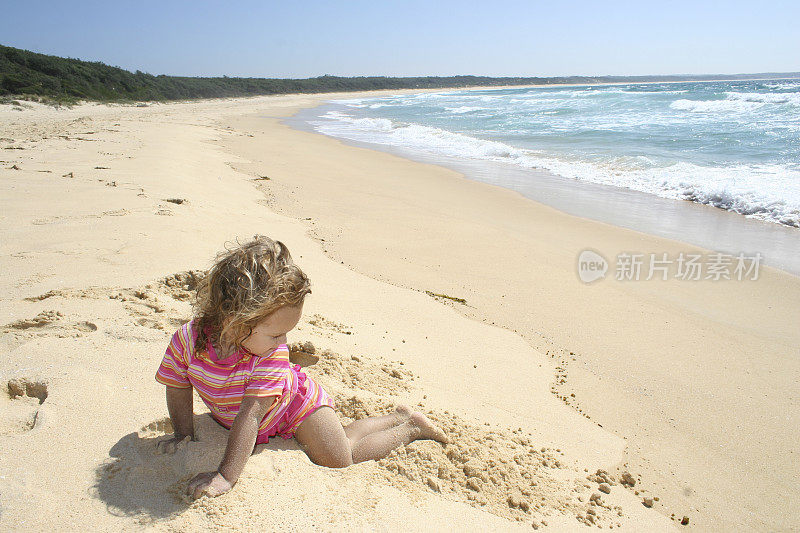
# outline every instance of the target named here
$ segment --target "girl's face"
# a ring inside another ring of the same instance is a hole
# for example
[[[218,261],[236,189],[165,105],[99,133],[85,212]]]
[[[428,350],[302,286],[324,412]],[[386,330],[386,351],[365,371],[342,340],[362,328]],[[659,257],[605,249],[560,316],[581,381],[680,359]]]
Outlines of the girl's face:
[[[278,309],[258,323],[253,329],[251,334],[242,342],[242,346],[253,354],[259,356],[265,356],[282,344],[286,344],[287,340],[286,334],[293,329],[299,321],[302,314],[302,305],[294,307],[286,306]]]

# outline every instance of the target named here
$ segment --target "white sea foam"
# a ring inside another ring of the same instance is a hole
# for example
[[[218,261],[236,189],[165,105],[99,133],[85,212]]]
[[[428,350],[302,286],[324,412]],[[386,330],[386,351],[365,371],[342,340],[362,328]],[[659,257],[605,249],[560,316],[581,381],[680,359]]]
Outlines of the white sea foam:
[[[520,149],[501,142],[477,138],[423,125],[398,123],[383,118],[355,118],[344,113],[331,111],[312,124],[322,133],[354,140],[394,146],[444,156],[506,162],[529,168],[542,168],[568,178],[633,189],[669,198],[689,200],[736,212],[748,216],[800,228],[800,166],[784,164],[745,164],[710,167],[685,162],[661,163],[644,156],[613,156],[592,159]],[[728,105],[763,105],[767,103],[727,99],[706,102],[686,100],[694,103],[724,102]],[[687,106],[688,111],[698,109]]]
[[[753,102],[775,104],[788,104],[796,106],[800,106],[800,93],[779,93],[727,92],[726,99],[736,101]]]
[[[321,118],[336,120],[346,120],[351,118],[350,115],[337,111],[329,111],[320,117]]]
[[[800,91],[800,80],[794,82],[776,83],[769,83],[765,85],[767,88],[775,90],[787,90]]]
[[[445,107],[445,110],[455,114],[460,114],[478,111],[486,110],[487,108],[482,107],[460,106],[458,107]]]
[[[677,110],[695,113],[748,113],[756,110],[762,107],[765,103],[761,102],[738,100],[729,99],[719,100],[698,100],[680,99],[670,103],[670,108]]]
[[[730,112],[744,113],[758,110],[767,105],[786,105],[800,107],[800,93],[767,93],[727,91],[724,99],[710,100],[701,100],[681,99],[673,101],[670,105],[672,109],[699,113]]]
[[[312,122],[318,131],[335,136],[339,136],[360,141],[418,149],[447,156],[497,160],[520,159],[524,155],[522,151],[500,142],[483,140],[431,127],[414,124],[395,124],[388,119],[354,118],[339,112],[332,116],[330,112],[320,118],[328,118],[333,120]]]
[[[683,94],[689,92],[688,90],[673,90],[655,91],[633,90],[622,91],[623,94],[651,94],[666,95]]]
[[[663,167],[635,168],[637,164],[620,165],[608,162],[604,164],[591,163],[583,161],[566,161],[551,157],[541,156],[532,158],[538,168],[544,168],[562,176],[602,184],[633,189],[667,198],[686,200],[709,205],[750,217],[800,228],[800,169],[792,169],[782,165],[741,165],[725,167],[707,167],[684,162],[679,162]]]

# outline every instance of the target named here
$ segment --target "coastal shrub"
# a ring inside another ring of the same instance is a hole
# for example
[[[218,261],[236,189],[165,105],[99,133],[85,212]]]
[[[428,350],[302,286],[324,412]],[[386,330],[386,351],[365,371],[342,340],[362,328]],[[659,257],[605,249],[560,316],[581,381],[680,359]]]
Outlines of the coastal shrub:
[[[140,71],[132,72],[100,62],[91,62],[42,54],[0,45],[0,95],[37,95],[65,101],[81,99],[101,101],[155,101],[300,93],[344,92],[389,89],[426,89],[513,85],[554,84],[566,83],[587,84],[603,82],[670,81],[709,79],[709,76],[627,76],[585,77],[579,76],[546,78],[536,77],[488,77],[484,76],[412,77],[397,78],[381,76],[361,77],[343,77],[327,75],[305,79],[235,78],[227,77],[185,77],[148,74]],[[717,79],[737,79],[736,76],[718,76]]]

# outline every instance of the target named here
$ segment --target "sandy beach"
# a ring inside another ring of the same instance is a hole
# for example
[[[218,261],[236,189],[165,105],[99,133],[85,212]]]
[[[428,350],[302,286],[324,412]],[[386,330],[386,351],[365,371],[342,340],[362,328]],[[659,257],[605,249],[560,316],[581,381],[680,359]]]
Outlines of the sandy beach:
[[[589,248],[610,259],[621,253],[706,253],[697,247],[562,213],[508,190],[466,179],[455,171],[353,146],[284,125],[283,118],[340,95],[267,97],[134,106],[79,105],[71,109],[0,106],[0,253],[4,275],[0,283],[0,527],[4,530],[254,529],[386,530],[584,530],[587,526],[637,531],[791,530],[797,527],[800,425],[800,277],[762,266],[757,280],[659,280],[582,282],[575,271],[578,253]],[[418,406],[449,433],[452,443],[415,442],[381,460],[334,471],[313,465],[293,440],[276,439],[257,448],[233,492],[215,499],[186,500],[179,490],[195,473],[217,467],[227,436],[195,401],[197,438],[172,456],[155,455],[155,440],[169,431],[163,388],[152,378],[172,332],[189,318],[193,283],[225,243],[261,233],[283,241],[312,280],[313,290],[291,342],[312,342],[316,354],[294,354],[336,399],[342,421],[390,411],[398,402]]]

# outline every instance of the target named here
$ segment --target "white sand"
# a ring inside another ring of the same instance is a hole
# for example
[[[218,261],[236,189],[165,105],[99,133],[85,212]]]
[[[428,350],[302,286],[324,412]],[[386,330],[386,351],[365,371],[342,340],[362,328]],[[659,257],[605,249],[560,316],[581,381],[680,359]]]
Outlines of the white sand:
[[[583,530],[589,508],[597,524],[636,531],[671,529],[670,513],[691,516],[690,527],[785,529],[794,525],[797,428],[799,279],[766,269],[758,282],[692,284],[682,282],[581,285],[574,273],[575,251],[590,245],[610,257],[624,249],[670,252],[690,247],[558,213],[504,190],[470,182],[447,170],[343,145],[328,138],[287,129],[275,119],[322,99],[292,96],[133,107],[82,106],[69,110],[0,108],[0,240],[2,248],[0,386],[10,382],[9,394],[0,395],[0,529],[133,529],[144,523],[158,528],[323,529],[530,529],[534,521],[555,530]],[[187,502],[178,494],[182,482],[220,460],[226,436],[195,402],[201,438],[169,458],[152,454],[153,440],[166,431],[163,388],[152,378],[171,332],[189,316],[188,294],[174,274],[205,267],[225,242],[257,233],[283,240],[314,283],[305,316],[293,338],[332,351],[307,370],[338,398],[343,417],[383,412],[398,402],[418,404],[455,436],[453,444],[415,443],[384,460],[338,471],[314,467],[292,441],[277,440],[258,449],[234,490],[221,498]],[[625,469],[641,479],[632,490],[615,484],[597,507],[588,500],[598,487],[596,469],[608,470],[617,482]],[[425,290],[466,298],[468,306],[428,296]],[[660,496],[652,510],[641,505],[641,496]]]

